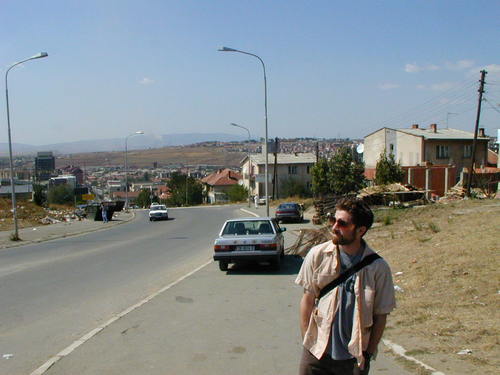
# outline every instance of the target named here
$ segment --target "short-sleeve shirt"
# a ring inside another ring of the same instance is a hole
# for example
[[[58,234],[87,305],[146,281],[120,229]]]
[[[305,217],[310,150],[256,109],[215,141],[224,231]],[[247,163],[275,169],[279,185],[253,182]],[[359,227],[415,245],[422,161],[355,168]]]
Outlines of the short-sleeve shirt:
[[[395,306],[394,287],[390,268],[384,259],[380,258],[364,268],[357,273],[354,287],[355,303],[351,336],[348,346],[349,353],[361,363],[364,361],[362,353],[368,346],[374,315],[391,313]],[[300,270],[295,282],[317,297],[321,289],[335,279],[341,271],[340,249],[329,240],[312,248],[306,257]],[[340,304],[339,287],[331,291],[318,301],[311,314],[308,328],[304,337],[303,345],[318,359],[323,355],[328,346],[332,324]],[[364,242],[365,249],[362,258],[375,252]]]

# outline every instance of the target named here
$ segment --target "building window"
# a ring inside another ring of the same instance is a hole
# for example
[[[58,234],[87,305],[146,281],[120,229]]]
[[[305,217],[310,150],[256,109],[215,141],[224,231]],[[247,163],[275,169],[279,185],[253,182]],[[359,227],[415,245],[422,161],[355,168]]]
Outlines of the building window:
[[[394,154],[394,144],[390,144],[390,149],[389,147],[390,153],[390,154]]]
[[[444,145],[437,145],[436,148],[436,158],[439,159],[448,159],[449,157],[449,147]]]
[[[472,154],[472,145],[464,145],[464,153],[463,157],[466,158],[471,158]]]
[[[311,166],[307,165],[306,168],[306,173],[309,174],[310,174],[311,170]]]
[[[292,175],[296,175],[297,173],[297,166],[288,166],[288,174]]]

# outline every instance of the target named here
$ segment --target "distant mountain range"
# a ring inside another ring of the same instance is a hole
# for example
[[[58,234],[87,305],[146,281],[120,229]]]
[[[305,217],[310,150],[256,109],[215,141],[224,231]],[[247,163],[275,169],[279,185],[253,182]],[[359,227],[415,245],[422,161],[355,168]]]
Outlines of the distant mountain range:
[[[152,136],[147,134],[128,138],[127,146],[128,150],[137,149],[159,148],[167,146],[178,146],[210,141],[230,142],[231,141],[245,141],[247,137],[222,133],[187,133],[185,134],[170,134],[158,136]],[[90,152],[111,151],[120,151],[125,149],[125,138],[112,138],[114,139],[88,140],[42,145],[37,146],[24,144],[13,143],[12,147],[14,155],[25,154],[33,154],[40,151],[51,151],[57,154],[69,154]],[[0,156],[8,156],[8,143],[0,143]]]

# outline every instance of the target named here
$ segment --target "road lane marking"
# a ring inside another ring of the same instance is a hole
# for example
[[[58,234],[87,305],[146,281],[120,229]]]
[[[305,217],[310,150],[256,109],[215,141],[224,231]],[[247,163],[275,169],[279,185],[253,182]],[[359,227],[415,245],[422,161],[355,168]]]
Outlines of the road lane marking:
[[[213,262],[211,258],[210,260],[171,283],[133,305],[127,308],[96,328],[87,333],[59,352],[59,353],[52,357],[30,374],[31,375],[42,375],[51,367],[60,360],[71,353],[80,346],[92,338],[111,324],[148,302],[159,295],[202,269]]]
[[[443,373],[438,371],[413,357],[406,354],[406,350],[401,346],[390,341],[391,340],[382,339],[383,343],[392,350],[393,353],[415,363],[431,372],[431,375],[446,375]]]
[[[244,212],[252,215],[256,217],[259,217],[259,215],[251,211],[247,210],[243,208],[240,208],[240,210]]]

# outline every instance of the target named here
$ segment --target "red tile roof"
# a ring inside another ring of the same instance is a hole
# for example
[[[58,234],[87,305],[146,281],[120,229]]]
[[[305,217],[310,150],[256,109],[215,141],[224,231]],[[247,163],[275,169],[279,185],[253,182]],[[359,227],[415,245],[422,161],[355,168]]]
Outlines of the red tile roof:
[[[201,181],[204,183],[212,186],[233,185],[238,184],[238,181],[242,179],[242,175],[236,172],[229,169],[223,169],[213,173],[205,177]]]

